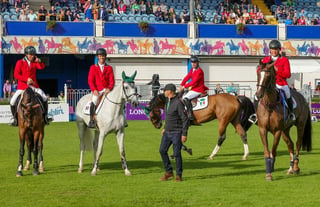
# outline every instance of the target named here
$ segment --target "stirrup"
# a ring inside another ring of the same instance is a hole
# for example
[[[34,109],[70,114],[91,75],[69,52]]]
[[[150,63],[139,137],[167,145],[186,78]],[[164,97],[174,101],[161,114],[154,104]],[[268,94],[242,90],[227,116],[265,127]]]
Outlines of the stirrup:
[[[249,116],[248,121],[252,123],[252,124],[256,124],[257,120],[257,118],[256,114],[252,114],[251,116],[250,114],[250,118]]]
[[[94,120],[90,120],[88,124],[88,128],[95,128],[96,125]]]

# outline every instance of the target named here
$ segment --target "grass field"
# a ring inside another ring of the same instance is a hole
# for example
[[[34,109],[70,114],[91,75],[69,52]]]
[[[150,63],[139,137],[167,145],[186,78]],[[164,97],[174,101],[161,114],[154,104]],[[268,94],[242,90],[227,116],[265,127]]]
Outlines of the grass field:
[[[179,207],[188,206],[196,207],[201,206],[209,207],[214,206],[236,207],[241,206],[267,207],[274,206],[278,207],[287,206],[319,206],[320,202],[320,141],[319,137],[320,129],[320,123],[313,123],[313,149],[312,153],[302,152],[300,156],[300,162],[301,174],[297,176],[285,174],[289,166],[288,150],[284,142],[280,142],[272,182],[265,182],[265,162],[263,156],[263,147],[259,136],[257,127],[253,126],[248,132],[250,154],[245,162],[241,160],[243,153],[243,145],[239,137],[231,126],[228,127],[227,138],[218,155],[212,160],[207,160],[217,141],[217,120],[199,127],[190,127],[187,145],[193,148],[193,157],[183,152],[184,170],[183,176],[184,182],[178,183],[171,181],[162,182],[158,181],[164,172],[160,156],[158,151],[161,137],[160,130],[155,129],[149,121],[129,121],[129,126],[126,130],[126,136],[125,143],[128,165],[133,175],[129,177],[125,176],[121,166],[116,140],[113,134],[108,136],[105,141],[104,150],[100,164],[101,171],[94,177],[90,175],[92,160],[92,152],[85,152],[85,168],[82,174],[77,173],[79,158],[79,142],[75,123],[53,123],[45,128],[44,153],[44,160],[45,172],[37,176],[32,176],[32,171],[24,172],[24,176],[19,178],[15,177],[18,160],[19,143],[18,138],[18,129],[1,124],[0,131],[1,148],[0,153],[0,205],[5,207],[10,206],[92,206],[123,207],[130,206],[134,207],[143,206],[175,206]],[[290,134],[295,137],[295,127]]]

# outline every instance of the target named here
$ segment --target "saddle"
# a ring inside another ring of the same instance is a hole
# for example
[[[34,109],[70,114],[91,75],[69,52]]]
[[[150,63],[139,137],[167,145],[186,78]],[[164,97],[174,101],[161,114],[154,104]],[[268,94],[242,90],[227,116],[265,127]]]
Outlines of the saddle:
[[[278,98],[283,105],[288,109],[288,106],[286,98],[285,93],[283,90],[279,89],[277,89],[278,91],[278,97],[280,98]],[[293,108],[294,110],[297,106],[297,103],[293,96],[291,96],[293,104]]]
[[[204,93],[202,93],[198,96],[190,100],[192,104],[193,108],[195,108],[197,106],[198,100],[199,99],[203,97],[209,96],[208,95],[208,93],[206,92]]]
[[[100,111],[102,104],[103,103],[106,96],[104,95],[103,95],[99,97],[97,103],[96,107],[95,114],[98,114],[99,110]],[[84,108],[83,112],[85,113],[83,114],[90,115],[90,109],[91,101],[88,101]]]

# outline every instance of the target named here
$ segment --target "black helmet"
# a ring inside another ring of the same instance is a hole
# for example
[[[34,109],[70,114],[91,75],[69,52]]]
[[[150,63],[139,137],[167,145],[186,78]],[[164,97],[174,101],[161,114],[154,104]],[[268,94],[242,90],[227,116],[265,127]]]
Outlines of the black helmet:
[[[192,55],[190,59],[191,62],[200,62],[200,60],[198,56]]]
[[[96,55],[105,55],[106,57],[107,53],[106,50],[104,48],[100,48],[96,51]]]
[[[277,40],[272,40],[269,44],[269,49],[281,49],[281,43]]]
[[[36,50],[35,47],[31,46],[27,46],[24,50],[25,54],[35,55],[36,54]]]

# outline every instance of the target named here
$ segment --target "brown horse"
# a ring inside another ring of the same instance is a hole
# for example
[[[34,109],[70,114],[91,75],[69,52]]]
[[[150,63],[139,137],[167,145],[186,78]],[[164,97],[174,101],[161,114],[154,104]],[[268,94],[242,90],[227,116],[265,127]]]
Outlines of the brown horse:
[[[24,170],[29,170],[30,166],[32,162],[31,156],[31,152],[33,152],[34,158],[34,168],[33,175],[38,175],[39,171],[43,173],[43,158],[42,153],[43,147],[44,129],[45,123],[43,117],[43,109],[40,103],[41,97],[37,97],[36,93],[29,86],[22,94],[20,103],[18,107],[18,121],[20,141],[19,161],[18,166],[18,170],[15,176],[19,177],[23,175],[22,171],[23,165],[24,147],[25,141],[27,144],[28,153],[26,165]],[[39,156],[39,162],[38,159],[38,154]]]
[[[311,118],[308,104],[302,95],[295,90],[291,90],[291,94],[297,103],[297,107],[293,110],[296,116],[296,121],[287,121],[288,110],[284,109],[281,96],[276,87],[276,74],[274,68],[274,63],[270,64],[263,64],[260,60],[260,68],[258,72],[257,79],[258,83],[256,96],[260,99],[257,110],[258,125],[261,138],[264,148],[264,155],[266,162],[266,180],[272,180],[272,173],[274,168],[274,164],[276,156],[276,151],[281,134],[288,147],[290,155],[290,166],[286,174],[291,174],[293,173],[298,174],[300,170],[298,165],[299,161],[298,157],[300,149],[311,151],[312,147],[311,124]],[[297,132],[296,151],[294,156],[294,145],[290,137],[290,129],[294,124],[297,128]],[[267,137],[268,131],[272,133],[274,137],[272,150],[270,153],[268,146],[268,141]]]
[[[254,108],[252,103],[250,99],[246,97],[242,96],[235,96],[225,93],[221,94],[212,95],[208,96],[208,106],[203,109],[194,111],[195,121],[194,119],[193,124],[197,125],[217,119],[219,123],[219,133],[218,142],[214,149],[209,157],[211,160],[217,154],[221,146],[226,138],[226,129],[229,123],[233,125],[237,132],[240,136],[244,145],[244,154],[242,158],[245,161],[249,153],[249,150],[247,142],[247,136],[246,131],[250,128],[251,124],[248,119],[251,113],[254,113]],[[150,111],[149,115],[151,123],[157,128],[161,128],[162,124],[161,117],[161,109],[163,109],[165,105],[165,99],[164,94],[160,94],[154,97],[149,103]]]

